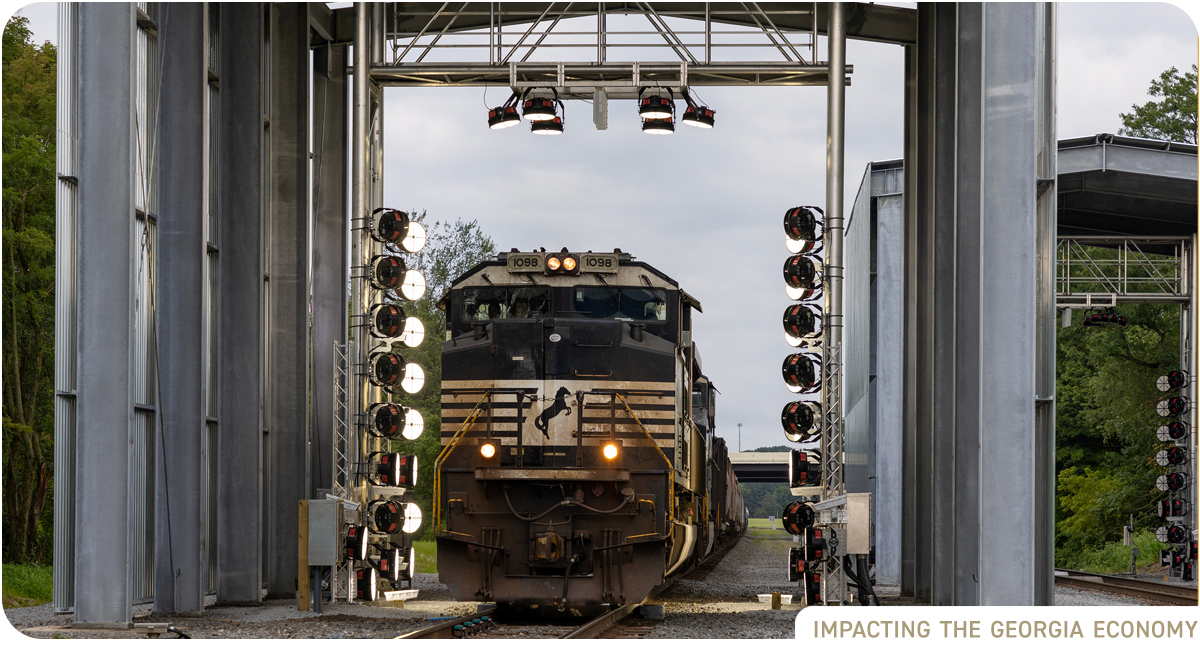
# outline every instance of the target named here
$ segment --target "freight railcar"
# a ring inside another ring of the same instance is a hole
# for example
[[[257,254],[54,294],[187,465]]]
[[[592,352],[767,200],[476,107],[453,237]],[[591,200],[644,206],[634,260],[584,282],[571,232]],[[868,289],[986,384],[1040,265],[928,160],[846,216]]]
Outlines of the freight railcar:
[[[564,251],[505,252],[458,277],[440,303],[447,319],[442,358],[441,451],[435,469],[434,515],[440,579],[459,600],[564,606],[638,602],[665,579],[682,574],[744,532],[747,516],[723,439],[716,435],[716,389],[705,375],[693,336],[693,316],[702,306],[661,271],[618,250],[608,253]]]

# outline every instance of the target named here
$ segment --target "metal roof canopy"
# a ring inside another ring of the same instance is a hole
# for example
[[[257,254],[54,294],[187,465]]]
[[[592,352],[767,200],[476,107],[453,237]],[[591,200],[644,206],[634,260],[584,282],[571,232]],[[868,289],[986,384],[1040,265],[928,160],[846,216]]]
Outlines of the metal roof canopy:
[[[1150,237],[1191,235],[1197,230],[1197,146],[1163,141],[1103,134],[1093,136],[1060,140],[1058,144],[1057,197],[1059,234],[1077,236],[1098,235],[1146,236]]]

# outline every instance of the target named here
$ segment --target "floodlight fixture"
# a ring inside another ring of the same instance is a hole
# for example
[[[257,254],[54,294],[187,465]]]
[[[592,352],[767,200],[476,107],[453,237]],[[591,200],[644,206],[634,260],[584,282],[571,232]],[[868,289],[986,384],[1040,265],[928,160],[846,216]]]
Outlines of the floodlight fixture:
[[[1155,457],[1156,464],[1164,467],[1180,465],[1186,462],[1187,456],[1187,452],[1183,447],[1177,446],[1173,446],[1168,448],[1158,451]]]
[[[684,124],[698,128],[709,129],[713,128],[715,122],[714,111],[705,106],[700,106],[688,105],[683,115],[681,120]]]
[[[518,111],[515,105],[503,105],[490,109],[488,115],[488,124],[490,129],[501,129],[513,126],[520,123],[521,119]]]
[[[356,578],[355,582],[356,594],[356,599],[368,602],[374,601],[377,596],[377,591],[376,570],[373,568],[360,568],[355,571]]]
[[[1159,376],[1156,382],[1157,389],[1162,392],[1167,392],[1182,387],[1188,383],[1188,376],[1186,371],[1178,370],[1174,370],[1164,375]]]
[[[378,209],[371,215],[373,216],[370,231],[372,238],[378,242],[397,244],[402,243],[409,233],[412,223],[407,212],[391,209]]]
[[[1159,440],[1165,442],[1169,442],[1182,440],[1188,437],[1189,430],[1187,424],[1181,421],[1175,421],[1168,424],[1162,425],[1157,428],[1156,435]]]
[[[815,311],[811,306],[803,304],[793,304],[786,308],[783,317],[783,324],[785,331],[785,336],[790,346],[797,347],[804,341],[814,339],[821,333],[820,320],[820,313]]]
[[[640,98],[638,106],[638,113],[643,120],[670,119],[674,117],[674,103],[673,99],[664,98],[658,95],[652,95],[645,98]]]
[[[1174,396],[1158,401],[1156,406],[1157,414],[1162,417],[1173,417],[1181,415],[1185,413],[1189,410],[1189,402],[1186,397],[1178,396]]]
[[[368,410],[368,429],[371,434],[379,437],[394,438],[401,434],[401,429],[406,428],[408,410],[397,404],[388,402],[373,403]]]
[[[417,440],[424,431],[423,418],[420,412],[412,408],[404,408],[405,416],[403,429],[401,433],[404,438],[410,440]]]
[[[790,441],[799,442],[809,438],[819,432],[820,426],[821,411],[819,405],[813,402],[803,401],[794,401],[785,405],[781,414],[781,421],[785,434]]]
[[[642,124],[642,132],[647,134],[656,135],[669,135],[674,133],[674,121],[670,117],[661,119],[643,119]]]
[[[1156,480],[1155,485],[1160,492],[1167,492],[1183,490],[1187,485],[1187,480],[1184,474],[1176,472],[1167,474],[1159,475]]]
[[[369,540],[369,534],[366,526],[360,526],[350,525],[346,531],[346,537],[344,546],[345,554],[348,559],[361,561],[366,559]]]
[[[782,368],[782,375],[788,389],[793,393],[811,393],[820,387],[818,363],[811,355],[803,353],[795,353],[785,358]]]
[[[386,351],[381,351],[372,354],[368,359],[369,366],[368,375],[371,382],[377,386],[386,387],[394,387],[399,385],[405,377],[407,366],[402,356]]]
[[[377,504],[371,512],[371,524],[377,533],[390,535],[398,531],[403,517],[400,504],[393,501],[384,501]]]
[[[556,99],[540,98],[530,98],[525,101],[523,106],[524,110],[524,119],[534,122],[540,122],[551,121],[557,118],[557,106],[561,104]]]
[[[419,507],[415,503],[409,502],[404,505],[404,517],[401,529],[402,533],[407,534],[411,534],[415,533],[422,523],[422,513]]]
[[[399,341],[405,346],[411,348],[416,348],[422,343],[425,333],[423,324],[419,318],[415,316],[410,316],[405,320],[403,332],[398,337]]]
[[[399,337],[403,329],[405,329],[408,316],[400,306],[393,304],[376,304],[371,307],[368,316],[368,328],[371,335],[377,338],[386,339]]]
[[[797,536],[803,534],[805,529],[813,525],[816,519],[815,512],[811,505],[805,502],[793,501],[786,505],[782,511],[781,518],[784,529],[790,534]]]
[[[1185,526],[1177,524],[1170,525],[1159,527],[1156,531],[1155,535],[1157,540],[1162,543],[1169,543],[1173,544],[1184,543],[1190,538],[1190,534]]]

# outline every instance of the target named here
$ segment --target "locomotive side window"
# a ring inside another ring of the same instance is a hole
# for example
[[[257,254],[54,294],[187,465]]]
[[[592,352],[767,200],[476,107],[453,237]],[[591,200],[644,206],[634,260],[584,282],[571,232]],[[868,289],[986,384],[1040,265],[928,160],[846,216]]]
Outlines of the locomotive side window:
[[[665,292],[660,289],[638,288],[575,287],[573,297],[573,310],[587,318],[600,319],[616,318],[621,320],[656,321],[665,321],[667,317],[667,308]]]
[[[463,289],[462,320],[468,322],[486,322],[498,319],[510,319],[515,318],[534,319],[550,316],[550,300],[548,287],[522,286],[520,287],[468,287]]]

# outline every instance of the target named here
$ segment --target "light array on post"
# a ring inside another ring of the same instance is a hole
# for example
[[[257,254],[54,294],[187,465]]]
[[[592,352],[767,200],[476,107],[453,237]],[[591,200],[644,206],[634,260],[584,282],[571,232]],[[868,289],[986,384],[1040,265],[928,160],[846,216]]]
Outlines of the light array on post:
[[[1155,462],[1167,471],[1156,478],[1155,487],[1167,496],[1158,503],[1157,512],[1161,522],[1155,534],[1158,541],[1175,547],[1160,552],[1160,564],[1168,568],[1171,574],[1184,580],[1193,580],[1196,561],[1196,545],[1186,524],[1190,509],[1186,496],[1192,482],[1188,472],[1190,429],[1182,417],[1190,411],[1191,401],[1179,391],[1191,383],[1187,371],[1175,370],[1159,377],[1156,382],[1157,389],[1166,395],[1156,403],[1156,414],[1167,419],[1156,431],[1157,439],[1166,445],[1155,454]]]

